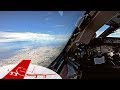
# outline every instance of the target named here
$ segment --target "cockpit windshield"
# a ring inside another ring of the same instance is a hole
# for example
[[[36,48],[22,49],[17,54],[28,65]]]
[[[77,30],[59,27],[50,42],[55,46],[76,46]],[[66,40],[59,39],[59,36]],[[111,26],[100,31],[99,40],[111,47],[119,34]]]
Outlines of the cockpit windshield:
[[[84,15],[84,11],[0,11],[0,66],[11,64],[15,64],[21,61],[22,60],[27,59],[31,60],[31,63],[34,64],[43,66],[47,67],[61,52],[65,46],[69,39],[76,26],[75,26],[78,21],[78,19]]]
[[[100,36],[108,27],[109,29],[109,25],[106,25],[106,24],[102,26],[96,33],[96,38]]]
[[[111,37],[120,38],[120,29],[118,29],[115,31],[106,37]]]

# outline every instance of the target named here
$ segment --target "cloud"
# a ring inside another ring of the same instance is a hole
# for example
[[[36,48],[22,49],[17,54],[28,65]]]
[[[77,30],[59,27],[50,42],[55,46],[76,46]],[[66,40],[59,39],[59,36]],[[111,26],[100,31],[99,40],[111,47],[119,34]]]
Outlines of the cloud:
[[[4,42],[3,43],[7,42],[11,42],[24,41],[40,41],[45,42],[48,41],[46,42],[57,41],[62,41],[63,42],[67,40],[67,37],[63,35],[56,35],[46,34],[38,33],[24,32],[0,32],[0,42]]]
[[[56,26],[52,26],[55,27],[64,27],[64,25],[54,25]]]

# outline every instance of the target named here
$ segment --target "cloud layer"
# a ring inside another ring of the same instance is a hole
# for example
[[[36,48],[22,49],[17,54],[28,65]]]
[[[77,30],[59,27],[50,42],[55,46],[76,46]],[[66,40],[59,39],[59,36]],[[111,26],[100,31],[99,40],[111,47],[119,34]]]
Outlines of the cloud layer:
[[[66,35],[67,36],[63,35],[54,35],[46,34],[38,33],[24,32],[0,32],[0,42],[9,42],[24,41],[46,41],[44,42],[49,41],[47,42],[52,41],[60,41],[64,42],[64,41],[68,40],[68,36]]]

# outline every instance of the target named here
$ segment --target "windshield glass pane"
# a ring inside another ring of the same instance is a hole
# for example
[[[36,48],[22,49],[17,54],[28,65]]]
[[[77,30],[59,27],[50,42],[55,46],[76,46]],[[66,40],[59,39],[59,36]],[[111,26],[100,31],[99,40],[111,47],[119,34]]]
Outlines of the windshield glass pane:
[[[0,11],[0,66],[11,64],[15,64],[20,62],[20,61],[24,59],[28,59],[32,61],[30,62],[33,64],[44,66],[47,67],[60,53],[63,49],[68,41],[71,35],[75,28],[75,25],[80,17],[84,15],[84,11],[80,12],[82,11]]]
[[[100,36],[108,27],[109,29],[109,26],[107,25],[103,25],[96,33],[96,38]]]
[[[120,29],[116,29],[118,30],[114,31],[114,33],[112,33],[106,37],[113,37],[120,38]]]

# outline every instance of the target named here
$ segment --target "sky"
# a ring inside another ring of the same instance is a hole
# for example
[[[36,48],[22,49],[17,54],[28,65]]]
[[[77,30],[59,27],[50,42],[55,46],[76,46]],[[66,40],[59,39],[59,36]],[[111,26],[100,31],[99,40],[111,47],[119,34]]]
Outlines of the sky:
[[[109,26],[108,25],[104,25],[96,32],[97,36],[95,37],[97,37],[103,33]]]
[[[77,11],[0,11],[0,43],[14,42],[21,41],[49,41],[54,40],[63,41],[69,36],[70,36],[73,31],[75,27],[76,21],[77,23],[78,18],[83,15],[83,12]]]

